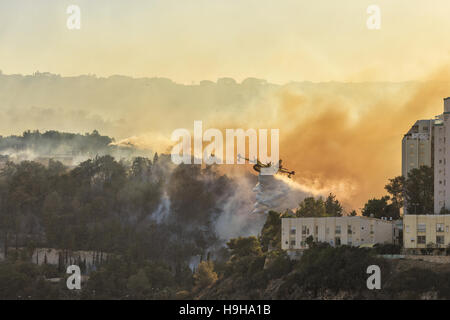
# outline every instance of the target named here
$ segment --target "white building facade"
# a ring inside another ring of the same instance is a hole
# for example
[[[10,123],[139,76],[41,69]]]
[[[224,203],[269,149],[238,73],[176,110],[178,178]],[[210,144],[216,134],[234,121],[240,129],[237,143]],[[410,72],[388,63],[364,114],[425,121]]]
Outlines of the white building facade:
[[[403,232],[403,245],[405,249],[421,249],[429,247],[438,248],[446,248],[450,246],[450,215],[404,215],[403,220],[404,225]]]
[[[307,238],[311,236],[315,242],[324,242],[328,243],[332,246],[344,245],[359,246],[363,244],[388,243],[395,243],[395,225],[393,221],[357,216],[341,217],[282,218],[281,245],[283,250],[292,250],[305,249],[308,247],[306,243]]]

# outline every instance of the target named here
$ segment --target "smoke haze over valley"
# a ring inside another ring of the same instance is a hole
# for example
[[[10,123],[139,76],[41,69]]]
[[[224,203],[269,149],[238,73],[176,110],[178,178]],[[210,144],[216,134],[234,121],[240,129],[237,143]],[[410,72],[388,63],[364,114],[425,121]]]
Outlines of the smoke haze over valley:
[[[102,133],[115,138],[114,144],[136,147],[151,152],[171,152],[170,133],[177,128],[192,130],[194,120],[202,120],[205,128],[255,128],[280,128],[280,155],[286,166],[296,171],[295,181],[316,192],[326,193],[332,190],[348,209],[360,209],[369,196],[379,196],[382,192],[386,179],[400,173],[400,139],[417,117],[429,118],[439,113],[442,97],[446,96],[450,88],[443,68],[423,82],[387,83],[380,82],[350,83],[329,82],[325,83],[294,82],[283,85],[275,85],[263,80],[250,78],[238,83],[230,78],[223,78],[216,81],[204,81],[194,85],[183,85],[164,78],[133,78],[121,76],[104,78],[92,76],[64,77],[47,73],[37,73],[33,75],[0,75],[0,133],[4,135],[19,134],[27,130],[56,130],[83,133],[98,130]]]
[[[0,300],[175,300],[170,304],[155,302],[148,313],[169,318],[255,316],[278,318],[279,308],[269,300],[340,299],[450,299],[450,186],[446,181],[450,167],[450,83],[449,0],[348,0],[344,1],[324,0],[195,0],[75,0],[13,0],[0,3]],[[217,299],[216,305],[197,300]]]

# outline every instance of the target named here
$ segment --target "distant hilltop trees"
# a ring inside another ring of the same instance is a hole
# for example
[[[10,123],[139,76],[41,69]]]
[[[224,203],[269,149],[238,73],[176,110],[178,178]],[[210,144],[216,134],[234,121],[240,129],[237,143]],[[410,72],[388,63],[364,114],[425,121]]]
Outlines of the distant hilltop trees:
[[[13,135],[5,137],[0,136],[0,155],[13,157],[19,155],[26,158],[45,157],[64,157],[87,156],[92,156],[109,154],[113,154],[119,151],[123,152],[128,150],[128,153],[132,153],[135,149],[131,145],[126,147],[113,145],[114,138],[102,135],[96,130],[85,134],[61,132],[52,130],[42,133],[37,130],[31,131],[29,130],[24,132],[21,136]]]

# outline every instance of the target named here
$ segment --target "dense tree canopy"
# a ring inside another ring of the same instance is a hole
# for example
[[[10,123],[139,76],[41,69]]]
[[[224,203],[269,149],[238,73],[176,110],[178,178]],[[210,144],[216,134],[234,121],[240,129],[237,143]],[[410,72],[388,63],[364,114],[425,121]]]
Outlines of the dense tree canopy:
[[[378,218],[387,218],[398,219],[400,216],[400,214],[396,207],[392,204],[389,204],[388,202],[390,198],[389,196],[385,196],[378,199],[374,198],[369,200],[367,202],[362,210],[362,215],[364,216]]]
[[[419,168],[415,168],[409,171],[408,176],[405,182],[405,197],[407,209],[407,212],[411,214],[434,214],[434,173],[433,168],[426,166],[422,166]]]
[[[185,262],[196,254],[204,255],[207,248],[217,242],[214,230],[210,226],[220,213],[218,202],[223,200],[228,194],[231,182],[227,177],[219,174],[211,167],[203,169],[198,166],[178,166],[173,171],[167,167],[172,165],[167,157],[155,157],[156,163],[146,158],[138,157],[128,164],[116,161],[113,157],[106,155],[84,161],[70,171],[59,162],[51,160],[47,166],[31,161],[24,161],[17,163],[7,162],[0,171],[0,232],[5,248],[12,245],[25,246],[32,241],[38,246],[75,250],[92,250],[104,252],[132,253],[136,257],[169,260],[175,264]],[[170,208],[161,207],[164,200]],[[170,210],[171,214],[165,215],[164,210]]]
[[[385,186],[385,190],[390,194],[377,199],[377,198],[369,199],[362,210],[363,216],[373,216],[377,218],[386,217],[392,217],[394,220],[400,218],[401,208],[406,205],[406,212],[410,214],[434,214],[434,175],[432,167],[422,166],[419,168],[415,168],[409,171],[408,177],[398,176],[392,179],[389,179],[389,183]]]
[[[342,216],[343,208],[340,203],[336,198],[331,192],[325,200],[320,196],[317,200],[313,197],[307,197],[300,203],[299,207],[296,212],[296,216],[301,217],[337,217]]]

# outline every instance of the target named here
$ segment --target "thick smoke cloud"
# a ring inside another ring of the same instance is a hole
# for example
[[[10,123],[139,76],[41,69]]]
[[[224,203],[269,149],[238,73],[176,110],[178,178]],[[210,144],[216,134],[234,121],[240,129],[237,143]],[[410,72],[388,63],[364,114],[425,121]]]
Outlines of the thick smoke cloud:
[[[157,151],[166,152],[170,149],[169,137],[172,131],[178,128],[193,129],[193,120],[202,120],[205,128],[255,128],[280,128],[280,155],[286,167],[297,172],[294,181],[316,193],[334,192],[348,210],[361,208],[367,199],[384,193],[383,188],[388,179],[400,174],[401,140],[403,135],[418,118],[430,118],[442,112],[442,98],[449,96],[448,68],[441,68],[425,82],[385,83],[291,83],[284,85],[274,85],[261,80],[249,79],[239,84],[231,79],[222,79],[216,82],[205,81],[197,85],[180,85],[166,79],[135,79],[117,76],[106,78],[84,76],[67,78],[49,75],[25,76],[0,75],[0,112],[8,122],[2,123],[2,134],[20,133],[26,129],[62,129],[72,132],[84,132],[96,129],[105,134],[115,137],[118,142],[127,145],[131,144],[147,149],[156,146]],[[58,115],[41,122],[31,121],[26,117],[31,107]],[[61,123],[58,110],[71,119]]]
[[[348,208],[360,209],[368,197],[379,196],[385,192],[383,188],[388,179],[401,174],[401,139],[413,123],[419,119],[429,119],[442,112],[443,108],[442,98],[450,95],[450,83],[446,82],[431,81],[426,83],[410,84],[391,94],[387,89],[370,96],[360,95],[361,103],[349,101],[338,95],[332,99],[294,95],[290,92],[284,92],[281,107],[288,115],[297,114],[314,107],[315,113],[299,118],[298,124],[283,136],[282,146],[284,155],[299,174],[296,177],[298,182],[319,189],[325,189],[335,192],[345,203]],[[288,146],[299,146],[294,148]]]

